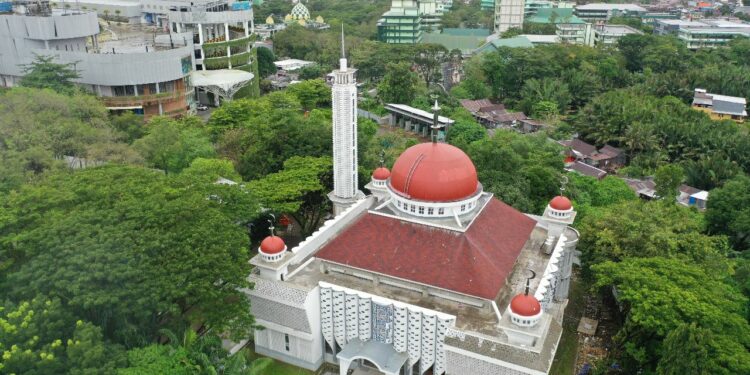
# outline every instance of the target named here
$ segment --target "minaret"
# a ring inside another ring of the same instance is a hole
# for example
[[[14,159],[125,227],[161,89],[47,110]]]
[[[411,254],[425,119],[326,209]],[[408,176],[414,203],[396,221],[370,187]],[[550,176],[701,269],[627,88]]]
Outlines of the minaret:
[[[358,189],[357,133],[357,89],[354,75],[356,70],[348,67],[345,55],[343,24],[342,26],[341,39],[342,54],[339,69],[333,71],[334,81],[332,89],[333,121],[333,154],[334,188],[328,195],[334,206],[334,216],[339,214],[359,199],[364,198],[364,194]]]

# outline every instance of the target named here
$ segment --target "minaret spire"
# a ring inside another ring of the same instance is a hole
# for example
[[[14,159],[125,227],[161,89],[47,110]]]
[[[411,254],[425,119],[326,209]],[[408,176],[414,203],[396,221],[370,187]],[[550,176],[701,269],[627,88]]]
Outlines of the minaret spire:
[[[340,68],[333,72],[334,78],[332,90],[333,148],[333,164],[334,190],[328,195],[334,206],[334,216],[339,214],[358,200],[364,198],[364,194],[359,190],[358,177],[357,142],[357,89],[355,75],[355,69],[348,68],[345,53],[345,44],[344,27],[342,24],[341,39],[341,49]]]

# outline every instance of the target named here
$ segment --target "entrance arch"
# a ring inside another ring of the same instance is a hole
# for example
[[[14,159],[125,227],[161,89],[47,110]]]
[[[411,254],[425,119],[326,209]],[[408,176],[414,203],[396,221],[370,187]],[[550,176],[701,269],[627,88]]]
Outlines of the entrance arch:
[[[352,362],[356,360],[363,359],[375,365],[379,371],[387,375],[399,375],[402,367],[407,362],[408,356],[406,353],[399,353],[390,345],[373,341],[368,341],[364,342],[355,338],[345,345],[337,355],[339,361],[340,371],[340,375],[346,375]]]

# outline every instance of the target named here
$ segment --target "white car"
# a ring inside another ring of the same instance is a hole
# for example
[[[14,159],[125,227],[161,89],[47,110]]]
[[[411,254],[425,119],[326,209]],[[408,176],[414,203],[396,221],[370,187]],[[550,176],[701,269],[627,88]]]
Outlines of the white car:
[[[199,111],[204,111],[208,110],[208,106],[204,105],[197,105],[196,109]]]

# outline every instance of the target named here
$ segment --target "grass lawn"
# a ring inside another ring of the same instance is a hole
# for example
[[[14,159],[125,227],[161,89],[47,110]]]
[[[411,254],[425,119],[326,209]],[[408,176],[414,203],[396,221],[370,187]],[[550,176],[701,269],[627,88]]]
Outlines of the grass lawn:
[[[563,327],[563,332],[557,350],[555,358],[551,367],[550,374],[561,375],[573,375],[575,370],[575,363],[578,350],[578,340],[577,327],[585,307],[585,294],[587,293],[588,285],[584,283],[578,274],[571,280],[571,288],[569,298],[569,303],[566,309]]]
[[[313,375],[315,372],[301,368],[275,360],[274,363],[267,368],[261,373],[264,375]],[[254,351],[251,343],[249,346],[243,349],[243,353],[249,362],[258,358],[263,358],[263,356],[254,352]]]

